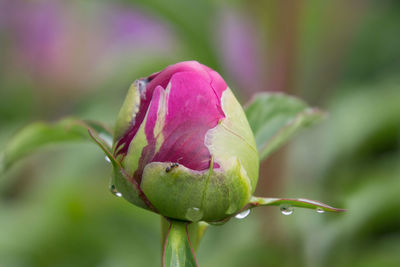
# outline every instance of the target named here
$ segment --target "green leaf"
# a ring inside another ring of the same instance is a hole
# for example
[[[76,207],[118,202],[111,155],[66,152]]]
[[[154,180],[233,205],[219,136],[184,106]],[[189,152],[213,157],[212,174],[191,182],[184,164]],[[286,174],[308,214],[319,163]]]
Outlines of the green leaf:
[[[300,99],[280,93],[261,93],[254,96],[250,104],[245,107],[245,111],[247,118],[255,136],[258,152],[259,150],[260,162],[277,149],[283,145],[301,129],[312,125],[321,120],[326,114],[320,110],[310,107]]]
[[[288,198],[268,198],[256,197],[252,197],[249,204],[248,204],[247,208],[252,208],[260,206],[278,206],[290,208],[291,207],[295,207],[313,209],[317,210],[321,212],[325,211],[328,212],[342,212],[346,210],[342,209],[338,209],[317,201],[301,198],[296,199]]]
[[[7,171],[14,163],[39,149],[50,144],[80,141],[89,141],[91,137],[100,145],[106,154],[110,154],[112,138],[111,132],[104,126],[100,123],[91,121],[85,121],[72,118],[65,118],[54,123],[36,122],[25,127],[15,134],[9,141],[0,155],[0,173]]]
[[[162,262],[163,267],[192,267],[198,266],[194,254],[190,241],[188,229],[188,222],[179,221],[171,220],[165,241]]]

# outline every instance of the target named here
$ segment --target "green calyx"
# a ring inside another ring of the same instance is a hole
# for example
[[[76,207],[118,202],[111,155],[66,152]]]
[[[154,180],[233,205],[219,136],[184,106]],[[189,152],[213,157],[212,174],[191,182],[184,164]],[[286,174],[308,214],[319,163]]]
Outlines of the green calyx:
[[[205,171],[193,171],[181,165],[177,166],[170,163],[153,162],[146,166],[143,173],[141,185],[142,190],[149,200],[163,216],[183,220],[196,222],[197,221],[216,222],[222,220],[240,210],[243,206],[247,204],[251,197],[251,185],[247,176],[239,160],[235,160],[237,162],[232,164],[232,168],[228,170],[216,169],[211,168]]]

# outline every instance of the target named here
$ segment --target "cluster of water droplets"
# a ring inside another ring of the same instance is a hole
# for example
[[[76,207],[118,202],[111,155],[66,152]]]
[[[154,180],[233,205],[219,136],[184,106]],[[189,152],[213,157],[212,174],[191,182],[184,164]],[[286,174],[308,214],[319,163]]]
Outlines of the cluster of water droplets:
[[[111,184],[113,185],[110,185],[110,190],[112,194],[118,197],[122,197],[122,193],[117,190],[115,186],[116,185]],[[107,163],[111,163],[111,161],[109,157],[107,156],[105,156],[105,160]]]
[[[281,205],[280,208],[280,210],[282,214],[287,216],[293,214],[294,210],[290,205]],[[324,212],[323,208],[319,207],[317,209],[316,207],[316,212],[320,214],[324,213],[325,211]]]

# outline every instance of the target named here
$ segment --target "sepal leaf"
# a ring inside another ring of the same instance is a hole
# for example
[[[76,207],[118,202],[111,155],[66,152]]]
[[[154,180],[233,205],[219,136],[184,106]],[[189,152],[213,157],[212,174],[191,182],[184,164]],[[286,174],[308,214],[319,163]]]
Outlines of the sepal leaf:
[[[319,109],[311,108],[304,102],[297,98],[280,93],[261,93],[254,96],[252,100],[245,108],[245,112],[250,125],[255,136],[259,156],[261,161],[287,142],[291,138],[302,129],[318,122],[325,117],[325,113]]]
[[[252,208],[260,206],[282,206],[295,207],[313,209],[325,212],[342,212],[347,210],[332,207],[328,205],[318,201],[301,198],[268,198],[256,197],[252,197],[247,207]]]

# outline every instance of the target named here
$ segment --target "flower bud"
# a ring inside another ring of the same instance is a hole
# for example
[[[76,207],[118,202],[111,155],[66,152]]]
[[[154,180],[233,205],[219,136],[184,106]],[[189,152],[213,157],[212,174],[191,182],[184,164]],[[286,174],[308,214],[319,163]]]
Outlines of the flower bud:
[[[154,210],[166,217],[183,220],[194,221],[202,220],[207,222],[220,221],[237,212],[247,204],[257,185],[259,161],[254,137],[242,108],[225,82],[217,72],[195,61],[189,61],[169,66],[165,69],[146,78],[137,80],[130,88],[116,123],[113,151],[115,157],[122,167],[123,176],[118,170],[114,172],[113,183],[126,199],[137,205]]]

